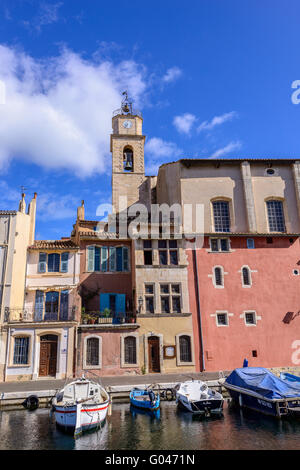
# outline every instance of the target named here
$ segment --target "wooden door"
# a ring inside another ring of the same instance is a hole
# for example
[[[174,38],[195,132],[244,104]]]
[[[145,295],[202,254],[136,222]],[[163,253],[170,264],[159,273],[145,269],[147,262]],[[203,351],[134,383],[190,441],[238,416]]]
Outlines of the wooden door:
[[[39,376],[56,376],[57,351],[57,336],[53,335],[46,335],[41,337],[40,344],[40,359]]]
[[[148,338],[148,355],[149,369],[149,373],[159,373],[160,371],[160,353],[159,338],[154,336]]]

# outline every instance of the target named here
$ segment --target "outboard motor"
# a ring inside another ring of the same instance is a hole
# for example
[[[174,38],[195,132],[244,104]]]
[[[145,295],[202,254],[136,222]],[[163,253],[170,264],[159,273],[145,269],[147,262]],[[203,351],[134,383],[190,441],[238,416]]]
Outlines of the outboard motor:
[[[151,403],[154,403],[155,401],[155,392],[154,394],[153,390],[149,390],[148,393]]]

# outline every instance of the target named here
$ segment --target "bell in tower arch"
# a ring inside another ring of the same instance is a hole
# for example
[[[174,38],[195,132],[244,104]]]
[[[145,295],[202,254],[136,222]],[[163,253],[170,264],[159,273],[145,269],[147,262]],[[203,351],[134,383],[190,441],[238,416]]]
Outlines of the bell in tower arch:
[[[125,172],[133,172],[133,152],[130,148],[126,147],[124,150],[123,155],[123,167]]]

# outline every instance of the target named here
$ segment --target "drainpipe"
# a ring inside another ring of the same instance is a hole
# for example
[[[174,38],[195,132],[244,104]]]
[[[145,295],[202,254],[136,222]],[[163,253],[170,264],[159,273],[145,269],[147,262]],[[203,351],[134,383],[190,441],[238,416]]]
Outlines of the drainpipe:
[[[196,247],[192,250],[193,252],[193,256],[194,268],[196,284],[196,291],[197,311],[199,323],[200,349],[201,347],[200,356],[199,354],[200,362],[200,366],[201,372],[206,370],[205,369],[204,349],[203,345],[202,326],[201,318],[200,299],[199,289],[198,272],[197,258]],[[202,365],[202,370],[201,367],[201,363]]]

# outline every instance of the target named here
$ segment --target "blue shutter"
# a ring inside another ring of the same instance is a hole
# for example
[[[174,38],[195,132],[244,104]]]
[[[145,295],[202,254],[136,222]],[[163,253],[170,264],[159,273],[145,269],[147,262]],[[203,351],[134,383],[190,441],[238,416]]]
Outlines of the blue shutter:
[[[69,291],[67,290],[63,291],[61,291],[60,304],[60,320],[68,320],[68,315],[69,297]]]
[[[116,250],[117,260],[117,271],[122,271],[123,267],[123,252],[122,247],[118,247]]]
[[[123,318],[125,317],[125,301],[126,297],[125,294],[117,294],[116,297],[116,317],[113,321],[113,323],[121,323]]]
[[[44,292],[42,291],[36,291],[35,303],[34,320],[37,321],[42,321],[43,319],[43,315],[44,297]]]
[[[109,250],[109,270],[113,272],[116,271],[116,248],[114,247],[110,247]]]
[[[100,311],[103,312],[105,308],[109,308],[109,294],[105,293],[106,294],[100,294]]]
[[[95,269],[95,247],[93,246],[89,246],[87,250],[87,271],[89,272],[93,272]]]
[[[61,272],[68,272],[68,265],[69,253],[67,252],[63,252],[61,256]]]
[[[129,271],[129,251],[128,247],[123,247],[123,271]]]
[[[99,247],[95,247],[95,266],[94,270],[96,271],[100,271],[100,249]]]
[[[101,250],[101,271],[107,271],[108,257],[108,247],[102,247]]]
[[[47,254],[45,253],[39,253],[39,257],[38,272],[41,273],[45,273],[46,271]]]

